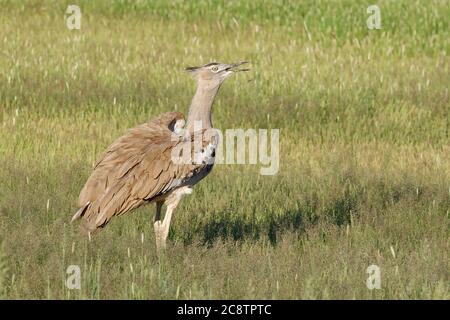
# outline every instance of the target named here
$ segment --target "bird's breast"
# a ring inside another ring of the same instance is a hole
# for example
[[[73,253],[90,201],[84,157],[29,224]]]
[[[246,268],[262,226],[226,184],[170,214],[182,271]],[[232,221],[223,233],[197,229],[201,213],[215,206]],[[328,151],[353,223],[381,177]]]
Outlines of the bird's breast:
[[[213,162],[212,164],[208,164],[194,171],[191,176],[184,181],[183,185],[187,185],[192,186],[196,184],[210,173],[214,164]]]

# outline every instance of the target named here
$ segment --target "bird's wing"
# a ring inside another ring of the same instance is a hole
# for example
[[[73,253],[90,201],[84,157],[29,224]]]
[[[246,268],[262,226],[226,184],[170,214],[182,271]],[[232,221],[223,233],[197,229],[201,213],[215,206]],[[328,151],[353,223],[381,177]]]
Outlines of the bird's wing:
[[[211,145],[216,145],[218,137],[209,138],[204,136],[204,132],[200,132],[196,135],[182,136],[176,134],[166,126],[167,122],[152,122],[144,129],[140,126],[130,131],[128,135],[121,138],[109,148],[102,160],[97,165],[95,171],[101,168],[110,168],[108,171],[103,169],[96,174],[96,180],[101,182],[101,188],[94,184],[97,195],[94,201],[88,200],[82,208],[80,214],[86,217],[85,230],[91,232],[106,225],[113,216],[123,214],[148,202],[182,185],[194,177],[197,172],[210,168],[214,156]],[[195,141],[200,141],[202,148],[200,158],[193,150]],[[111,168],[116,169],[107,177],[100,175],[106,172],[111,172]],[[182,153],[185,158],[173,158]],[[187,153],[191,156],[186,158]],[[113,145],[119,144],[123,147]],[[110,165],[111,161],[115,165]]]
[[[82,208],[88,203],[92,203],[106,191],[112,184],[132,167],[137,164],[148,149],[157,144],[172,133],[176,122],[180,121],[184,122],[184,115],[178,112],[169,112],[129,130],[126,134],[119,138],[109,146],[94,166],[94,170],[81,191],[79,197],[78,205]]]

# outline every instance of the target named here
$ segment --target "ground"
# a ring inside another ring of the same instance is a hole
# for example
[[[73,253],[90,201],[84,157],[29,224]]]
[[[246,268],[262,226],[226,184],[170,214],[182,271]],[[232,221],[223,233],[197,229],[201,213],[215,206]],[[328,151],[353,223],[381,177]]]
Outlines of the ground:
[[[381,11],[381,29],[367,29],[367,1],[180,1],[76,1],[82,12],[81,30],[68,30],[63,16],[68,5],[63,1],[0,1],[0,294],[1,298],[116,299],[278,298],[283,299],[348,298],[377,299],[449,299],[450,205],[449,1],[376,1]],[[154,207],[145,207],[114,220],[89,242],[76,225],[68,224],[76,209],[77,196],[103,149],[126,130],[163,112],[176,110],[186,113],[196,85],[183,67],[216,61],[231,62],[249,60],[253,71],[231,78],[222,87],[213,110],[214,126],[223,130],[229,128],[280,129],[280,170],[275,176],[261,176],[257,165],[219,165],[184,199],[175,213],[166,254],[157,257],[152,224]],[[79,290],[66,287],[68,266],[80,266],[81,286]],[[370,264],[380,267],[381,288],[370,290],[366,284]]]

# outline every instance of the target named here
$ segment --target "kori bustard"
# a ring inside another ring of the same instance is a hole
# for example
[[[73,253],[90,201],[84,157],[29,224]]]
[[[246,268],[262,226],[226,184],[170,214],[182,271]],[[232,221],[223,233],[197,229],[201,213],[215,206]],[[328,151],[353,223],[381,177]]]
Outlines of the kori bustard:
[[[182,113],[176,112],[165,113],[130,130],[110,145],[95,165],[92,173],[80,193],[78,204],[80,208],[72,218],[72,222],[83,217],[82,229],[90,235],[98,229],[105,227],[112,217],[126,213],[141,206],[151,203],[156,203],[156,213],[154,219],[154,227],[157,249],[165,248],[171,220],[173,213],[183,196],[192,192],[192,187],[207,175],[213,167],[216,147],[218,143],[218,136],[212,126],[211,119],[212,105],[220,87],[224,80],[234,73],[248,70],[239,68],[244,62],[228,64],[214,62],[198,67],[185,68],[196,78],[197,88],[191,103],[187,121]],[[167,208],[162,222],[161,210],[164,203]]]

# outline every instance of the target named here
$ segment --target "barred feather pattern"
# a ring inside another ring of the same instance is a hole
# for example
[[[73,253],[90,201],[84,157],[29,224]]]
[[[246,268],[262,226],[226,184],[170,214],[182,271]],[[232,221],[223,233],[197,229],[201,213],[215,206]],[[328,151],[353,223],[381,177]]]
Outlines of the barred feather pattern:
[[[91,233],[103,227],[110,221],[112,217],[124,214],[143,205],[157,201],[162,201],[177,189],[186,186],[192,186],[203,178],[211,171],[214,161],[214,156],[218,141],[218,136],[204,134],[205,130],[186,135],[178,133],[179,124],[185,122],[184,115],[178,112],[168,112],[148,122],[131,129],[124,135],[111,144],[97,162],[91,175],[88,179],[80,194],[78,204],[80,208],[71,221],[83,218],[82,230]],[[173,161],[173,155],[177,150],[188,151],[193,161],[180,163]],[[193,140],[201,142],[203,161],[194,161],[199,158],[195,153]]]

